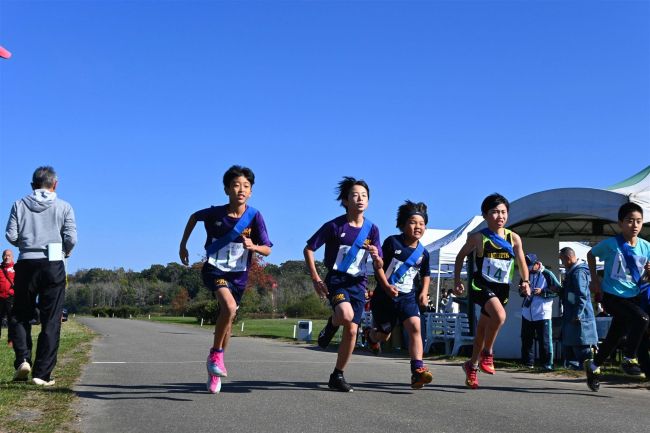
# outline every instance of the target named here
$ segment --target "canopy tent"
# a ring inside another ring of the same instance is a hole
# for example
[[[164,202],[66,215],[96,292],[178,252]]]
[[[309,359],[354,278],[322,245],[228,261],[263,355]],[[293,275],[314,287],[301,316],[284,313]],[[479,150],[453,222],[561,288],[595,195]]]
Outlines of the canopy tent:
[[[436,309],[438,309],[440,297],[440,280],[443,275],[448,276],[453,275],[454,265],[457,254],[465,243],[467,238],[468,233],[483,221],[482,216],[474,216],[457,228],[446,235],[430,243],[422,242],[430,255],[430,268],[437,278],[436,291]]]
[[[583,188],[567,188],[555,189],[534,193],[514,201],[510,205],[508,227],[520,235],[526,253],[534,252],[543,263],[548,264],[548,268],[557,274],[559,269],[557,256],[560,242],[577,241],[595,243],[618,233],[618,209],[623,203],[633,202],[641,205],[644,215],[644,225],[640,236],[650,240],[650,165],[637,174],[607,189]],[[520,320],[506,320],[494,349],[502,356],[516,358],[520,356],[519,347]],[[506,306],[507,315],[512,318],[521,317],[519,297],[516,282],[511,288],[510,302]],[[472,232],[482,229],[487,224],[481,223]]]

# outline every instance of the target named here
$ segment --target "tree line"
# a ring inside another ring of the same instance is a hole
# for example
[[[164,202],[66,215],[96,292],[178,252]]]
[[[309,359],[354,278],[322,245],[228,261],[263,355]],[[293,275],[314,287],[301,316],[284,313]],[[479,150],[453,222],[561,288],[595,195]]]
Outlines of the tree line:
[[[156,264],[139,272],[121,268],[109,270],[100,268],[82,269],[68,276],[65,305],[69,312],[105,316],[126,317],[147,314],[191,315],[210,323],[216,318],[217,304],[212,295],[203,285],[201,274],[202,261],[186,267],[174,262],[164,265]],[[264,317],[284,316],[322,318],[329,314],[330,308],[315,295],[304,261],[288,261],[278,265],[265,263],[257,254],[249,270],[249,279],[238,315]],[[318,261],[319,272],[325,276],[326,268]],[[373,278],[369,284],[374,284]]]

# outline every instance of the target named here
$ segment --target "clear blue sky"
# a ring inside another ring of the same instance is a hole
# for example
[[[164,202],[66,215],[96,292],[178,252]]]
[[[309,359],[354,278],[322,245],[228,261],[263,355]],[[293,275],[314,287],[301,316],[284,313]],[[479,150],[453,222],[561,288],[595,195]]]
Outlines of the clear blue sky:
[[[430,227],[452,229],[477,213],[482,197],[497,190],[512,200],[544,189],[573,186],[606,187],[642,170],[650,161],[650,2],[504,1],[356,1],[269,1],[253,2],[165,1],[0,1],[0,44],[14,53],[12,59],[0,61],[0,221],[3,228],[13,201],[30,192],[30,175],[38,165],[51,164],[60,174],[59,196],[74,205],[78,223],[79,245],[69,263],[71,270],[94,267],[141,269],[178,260],[178,244],[187,218],[193,211],[226,201],[221,184],[222,173],[234,163],[250,166],[258,176],[250,203],[262,211],[275,245],[269,263],[301,258],[304,242],[323,222],[341,213],[334,195],[335,184],[344,174],[366,179],[372,189],[368,217],[379,226],[383,236],[393,233],[396,208],[406,198],[429,204]],[[199,225],[189,242],[191,260],[199,260],[205,235]]]

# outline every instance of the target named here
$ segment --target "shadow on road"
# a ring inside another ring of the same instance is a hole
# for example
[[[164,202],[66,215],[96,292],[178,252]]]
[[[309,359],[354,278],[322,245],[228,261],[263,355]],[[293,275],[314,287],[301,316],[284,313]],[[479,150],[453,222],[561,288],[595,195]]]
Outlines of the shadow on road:
[[[100,385],[93,384],[77,385],[76,395],[81,398],[107,400],[136,399],[155,399],[177,401],[192,401],[192,399],[178,397],[174,397],[175,394],[189,394],[200,393],[202,394],[206,392],[204,383],[178,383],[174,384],[146,385],[116,385],[112,384]],[[85,391],[78,388],[94,388],[91,390]],[[94,389],[99,387],[100,390]]]

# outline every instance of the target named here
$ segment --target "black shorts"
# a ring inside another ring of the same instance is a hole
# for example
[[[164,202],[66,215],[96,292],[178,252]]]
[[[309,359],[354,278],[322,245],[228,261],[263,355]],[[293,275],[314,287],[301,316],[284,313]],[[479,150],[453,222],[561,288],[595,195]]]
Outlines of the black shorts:
[[[473,303],[481,306],[481,313],[489,317],[489,315],[485,310],[485,304],[491,299],[496,297],[504,307],[508,304],[509,298],[510,286],[507,284],[502,284],[488,283],[481,278],[477,278],[472,281],[472,285],[469,292],[469,296]]]
[[[373,315],[373,325],[379,331],[385,334],[390,334],[397,323],[402,323],[406,320],[412,317],[419,317],[420,313],[415,292],[405,293],[400,293],[397,298],[390,298],[382,289],[378,287],[370,302]]]

